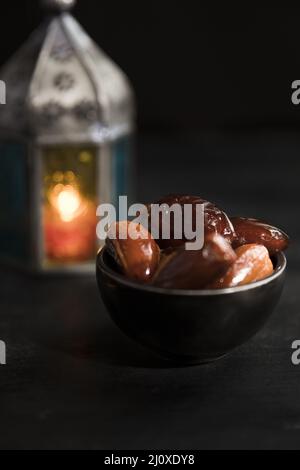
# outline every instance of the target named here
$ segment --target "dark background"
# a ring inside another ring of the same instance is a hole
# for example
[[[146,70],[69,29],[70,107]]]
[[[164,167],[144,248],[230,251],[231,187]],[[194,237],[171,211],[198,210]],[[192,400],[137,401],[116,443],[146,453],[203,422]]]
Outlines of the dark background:
[[[299,78],[299,31],[300,7],[231,7],[227,6],[199,7],[197,2],[152,1],[148,2],[119,2],[92,0],[77,1],[75,15],[98,44],[126,71],[136,90],[139,106],[140,128],[192,128],[266,126],[284,126],[295,125],[300,122],[300,111],[291,105],[291,82]],[[0,48],[0,63],[4,62],[28,36],[39,23],[43,15],[38,0],[23,0],[19,2],[2,2],[1,9]]]
[[[300,369],[291,364],[291,345],[300,335],[300,244],[299,204],[300,144],[300,109],[291,104],[291,82],[300,78],[299,28],[300,8],[215,6],[208,8],[193,6],[192,2],[118,2],[95,0],[79,0],[75,15],[93,38],[128,74],[136,90],[139,111],[138,158],[138,195],[141,200],[151,200],[171,192],[194,193],[216,202],[226,209],[228,213],[261,217],[283,228],[290,234],[292,241],[288,256],[288,275],[284,294],[271,320],[254,339],[227,358],[207,367],[172,368],[129,341],[111,322],[100,299],[94,279],[36,279],[0,268],[0,337],[8,344],[8,365],[0,369],[0,449],[53,449],[167,449],[299,449],[300,437]],[[5,62],[43,18],[37,0],[23,0],[18,2],[2,2],[0,24],[0,63]]]

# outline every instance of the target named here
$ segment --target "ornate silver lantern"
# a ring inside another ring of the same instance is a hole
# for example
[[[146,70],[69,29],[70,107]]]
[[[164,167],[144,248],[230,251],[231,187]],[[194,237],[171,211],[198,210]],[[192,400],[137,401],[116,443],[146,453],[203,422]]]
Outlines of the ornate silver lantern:
[[[43,0],[52,12],[49,18],[0,72],[0,79],[6,83],[7,92],[6,105],[0,106],[0,157],[1,161],[0,184],[0,258],[43,272],[93,271],[93,262],[99,241],[96,240],[96,207],[102,202],[116,203],[119,195],[130,195],[132,184],[131,177],[132,161],[132,138],[134,130],[134,101],[132,92],[126,76],[91,40],[76,21],[66,10],[73,6],[76,0]]]

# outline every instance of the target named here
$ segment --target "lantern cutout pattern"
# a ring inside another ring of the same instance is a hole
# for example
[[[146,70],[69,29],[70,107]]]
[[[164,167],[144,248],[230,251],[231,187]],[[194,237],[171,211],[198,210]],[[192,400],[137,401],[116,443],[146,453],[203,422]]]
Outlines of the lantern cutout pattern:
[[[125,75],[93,42],[67,10],[74,4],[75,0],[44,0],[51,12],[44,24],[38,29],[0,72],[0,77],[6,84],[7,94],[6,105],[0,107],[0,258],[40,272],[90,272],[93,268],[95,255],[99,242],[96,237],[96,208],[101,203],[117,203],[119,194],[132,196],[133,142],[135,110],[133,93]]]

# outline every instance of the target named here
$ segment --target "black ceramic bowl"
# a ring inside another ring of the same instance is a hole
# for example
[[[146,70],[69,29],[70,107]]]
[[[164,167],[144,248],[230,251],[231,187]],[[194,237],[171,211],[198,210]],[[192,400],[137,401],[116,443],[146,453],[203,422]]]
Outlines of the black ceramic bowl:
[[[103,300],[113,320],[124,333],[141,344],[164,357],[183,364],[206,363],[219,359],[239,346],[256,334],[265,323],[277,304],[283,289],[286,266],[286,259],[284,253],[279,253],[273,260],[275,271],[271,276],[261,281],[244,286],[220,290],[200,290],[196,291],[163,289],[155,287],[142,285],[131,281],[117,272],[110,257],[104,247],[99,253],[97,259],[97,277],[99,289]]]

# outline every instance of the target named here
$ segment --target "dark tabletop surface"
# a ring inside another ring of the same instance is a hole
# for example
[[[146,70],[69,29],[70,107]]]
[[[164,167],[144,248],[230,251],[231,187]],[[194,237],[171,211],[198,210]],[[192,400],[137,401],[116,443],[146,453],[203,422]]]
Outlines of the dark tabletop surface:
[[[94,278],[56,279],[37,279],[2,268],[0,278],[0,338],[7,343],[7,366],[0,366],[0,449],[144,449],[300,448],[300,367],[291,365],[292,342],[300,337],[300,260],[299,243],[300,239],[299,206],[300,133],[274,132],[254,132],[242,134],[216,133],[171,135],[167,133],[162,137],[146,135],[140,139],[138,189],[141,200],[149,200],[171,192],[184,192],[202,195],[223,205],[232,214],[254,215],[270,220],[290,233],[294,242],[288,254],[289,266],[286,286],[281,301],[268,324],[255,338],[228,357],[212,365],[182,368],[171,366],[148,353],[125,337],[110,320],[100,299]]]

